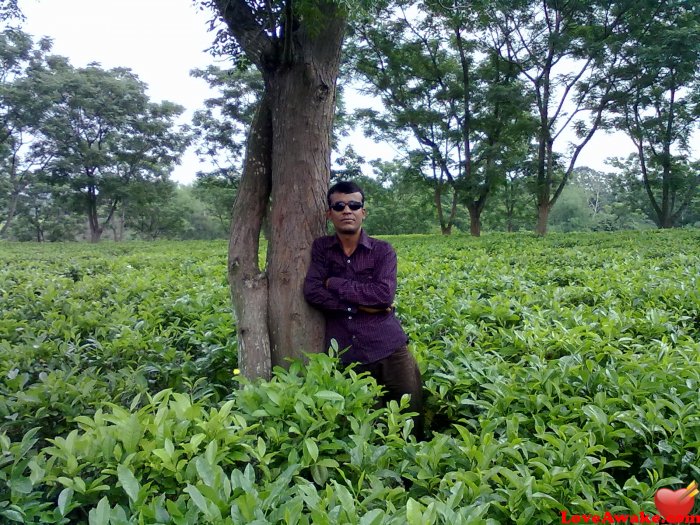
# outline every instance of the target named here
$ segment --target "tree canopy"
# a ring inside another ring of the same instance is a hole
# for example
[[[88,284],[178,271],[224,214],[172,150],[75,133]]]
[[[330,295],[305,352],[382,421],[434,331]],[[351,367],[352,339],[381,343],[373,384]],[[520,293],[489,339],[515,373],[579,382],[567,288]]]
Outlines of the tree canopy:
[[[194,116],[189,130],[198,155],[206,163],[191,190],[165,182],[187,144],[187,130],[178,126],[180,109],[171,104],[149,101],[143,84],[128,68],[76,67],[52,52],[49,39],[32,39],[20,29],[22,21],[16,2],[3,2],[0,13],[6,26],[0,36],[0,237],[12,239],[83,239],[97,240],[107,230],[115,239],[225,235],[230,229],[231,209],[251,157],[250,137],[267,137],[267,152],[256,166],[285,180],[277,194],[261,192],[266,235],[275,221],[305,222],[301,216],[289,217],[286,187],[304,187],[299,213],[321,217],[305,235],[311,238],[326,230],[322,220],[323,196],[329,177],[358,177],[377,193],[367,225],[381,232],[515,230],[588,229],[686,225],[698,222],[699,159],[692,143],[699,130],[698,50],[700,18],[698,4],[689,0],[572,2],[521,0],[515,2],[407,1],[210,1],[195,3],[212,14],[215,50],[235,59],[233,69],[207,68],[192,73],[219,90]],[[606,191],[593,190],[593,177],[582,177],[580,155],[595,132],[622,130],[634,142],[635,156],[615,160],[597,179]],[[331,164],[329,152],[340,144],[338,138],[358,123],[368,135],[398,152],[392,161],[373,160],[353,142]],[[334,90],[337,73],[347,88],[375,96],[372,107],[338,117],[344,105]],[[319,109],[324,124],[303,128],[302,122],[321,122],[307,112]],[[186,211],[175,221],[164,220],[177,205]],[[392,201],[401,202],[405,212],[392,220]],[[260,130],[251,125],[260,111],[268,113]],[[302,183],[295,178],[301,172],[315,175]],[[280,244],[291,238],[288,232],[278,232]],[[342,51],[344,64],[335,66]]]

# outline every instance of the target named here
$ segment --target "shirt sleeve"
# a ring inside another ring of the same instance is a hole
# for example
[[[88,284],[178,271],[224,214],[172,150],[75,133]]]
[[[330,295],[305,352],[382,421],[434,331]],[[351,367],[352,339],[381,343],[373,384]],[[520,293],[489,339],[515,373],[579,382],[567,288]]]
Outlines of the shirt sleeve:
[[[332,292],[342,301],[358,305],[380,308],[386,308],[392,305],[396,291],[397,281],[397,257],[395,251],[388,245],[388,249],[383,254],[379,254],[374,262],[374,270],[371,282],[360,282],[339,277],[332,277],[328,279],[328,289]]]
[[[325,288],[325,284],[329,271],[324,252],[318,241],[314,241],[312,245],[311,263],[306,276],[303,289],[304,296],[308,303],[317,308],[322,310],[333,311],[356,312],[356,306],[340,299],[338,295]]]

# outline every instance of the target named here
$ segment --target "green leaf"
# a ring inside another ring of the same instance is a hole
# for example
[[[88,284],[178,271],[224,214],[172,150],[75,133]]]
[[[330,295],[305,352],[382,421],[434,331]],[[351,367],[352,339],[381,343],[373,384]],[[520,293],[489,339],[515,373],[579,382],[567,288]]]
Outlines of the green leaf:
[[[98,503],[97,507],[90,510],[89,515],[89,525],[109,525],[111,510],[108,498],[105,495]]]
[[[25,523],[25,519],[22,513],[14,509],[6,509],[2,511],[1,510],[0,515],[1,515],[11,520],[21,523]]]
[[[363,515],[360,519],[359,525],[380,525],[382,521],[384,515],[384,511],[381,509],[374,509]]]
[[[70,504],[74,493],[73,489],[68,488],[64,488],[60,493],[58,497],[58,508],[62,516],[65,516],[67,508]]]
[[[409,498],[407,502],[406,509],[406,514],[408,525],[423,525],[422,505],[418,502],[412,498]]]
[[[319,452],[318,447],[315,441],[311,438],[306,438],[304,441],[305,450],[313,462],[317,461]]]
[[[216,440],[211,440],[207,446],[205,456],[206,454],[206,459],[210,465],[216,465],[217,463],[216,458],[218,450],[218,445]]]
[[[215,479],[215,475],[213,470],[206,458],[202,456],[198,456],[195,461],[197,473],[204,484],[210,487],[214,487]]]
[[[31,494],[33,487],[32,483],[30,479],[25,477],[13,479],[8,483],[12,491],[21,494]]]
[[[119,464],[117,468],[118,479],[126,493],[133,502],[137,502],[140,489],[140,485],[129,468],[122,464]]]
[[[345,400],[343,396],[336,392],[325,390],[321,390],[314,395],[320,399],[331,401],[343,401]]]
[[[599,407],[595,405],[587,405],[582,408],[583,412],[591,419],[595,421],[600,425],[608,425],[608,418],[604,411]]]
[[[347,488],[347,487],[341,485],[334,481],[333,483],[336,494],[340,501],[343,508],[350,517],[356,514],[354,502],[354,498]]]
[[[206,500],[199,490],[194,486],[188,483],[184,491],[185,493],[189,494],[192,500],[199,509],[199,510],[205,514],[209,513],[208,505]]]

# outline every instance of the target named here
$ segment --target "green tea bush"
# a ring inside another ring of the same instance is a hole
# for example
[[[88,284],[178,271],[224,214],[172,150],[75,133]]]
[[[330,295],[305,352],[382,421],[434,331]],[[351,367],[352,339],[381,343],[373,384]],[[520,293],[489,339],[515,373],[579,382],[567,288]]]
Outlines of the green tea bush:
[[[691,230],[555,235],[542,239],[526,234],[471,237],[404,236],[390,238],[399,255],[397,309],[423,372],[430,440],[417,443],[410,434],[412,422],[404,406],[374,407],[379,390],[373,380],[340,367],[335,356],[316,355],[276,372],[271,382],[246,383],[235,375],[237,351],[225,273],[224,243],[178,243],[30,246],[2,245],[0,273],[0,522],[113,524],[140,523],[324,523],[383,524],[550,523],[561,520],[561,513],[654,512],[653,495],[659,487],[686,484],[699,476],[700,414],[696,406],[700,387],[700,233]]]
[[[395,403],[387,409],[373,408],[380,391],[373,379],[338,369],[338,360],[322,354],[312,357],[307,368],[297,362],[287,371],[277,368],[273,381],[245,385],[215,407],[205,399],[195,400],[191,395],[164,390],[141,403],[137,397],[127,409],[110,403],[90,416],[74,417],[77,427],[65,436],[47,440],[51,444],[25,459],[35,442],[36,429],[30,430],[19,445],[2,438],[3,472],[7,494],[0,492],[6,517],[29,523],[237,523],[321,523],[319,516],[327,515],[328,523],[356,523],[363,515],[406,505],[401,472],[394,470],[402,458],[412,424]]]

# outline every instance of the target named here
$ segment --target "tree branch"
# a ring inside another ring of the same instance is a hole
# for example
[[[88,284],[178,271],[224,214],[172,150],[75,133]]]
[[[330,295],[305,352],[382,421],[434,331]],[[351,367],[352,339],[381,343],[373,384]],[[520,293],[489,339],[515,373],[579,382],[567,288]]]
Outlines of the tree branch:
[[[248,59],[262,71],[265,69],[266,58],[271,56],[273,49],[272,40],[266,35],[264,27],[258,23],[249,5],[243,0],[215,0],[216,5],[232,36],[238,43]]]

